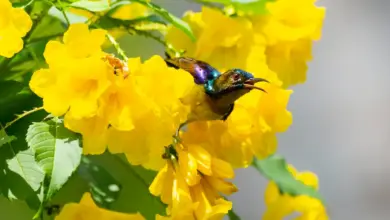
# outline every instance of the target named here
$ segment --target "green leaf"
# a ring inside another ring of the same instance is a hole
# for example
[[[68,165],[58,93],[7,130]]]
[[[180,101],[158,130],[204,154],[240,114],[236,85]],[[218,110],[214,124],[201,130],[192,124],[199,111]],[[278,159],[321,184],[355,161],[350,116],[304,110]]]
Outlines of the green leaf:
[[[28,6],[35,1],[33,0],[28,0],[26,1],[20,1],[14,2],[12,3],[12,7],[17,8],[24,8]]]
[[[153,3],[149,2],[145,0],[130,0],[130,2],[137,2],[144,5],[149,8],[172,24],[173,25],[181,30],[185,33],[194,41],[196,40],[192,30],[190,26],[184,21],[172,14],[163,8]],[[127,1],[121,1],[121,3],[125,3]]]
[[[69,6],[76,8],[83,9],[93,12],[98,12],[105,11],[109,9],[110,9],[109,1],[105,0],[93,1],[86,0],[83,0],[74,2]]]
[[[126,159],[122,159],[119,155],[114,155],[107,153],[106,154],[89,156],[88,157],[93,163],[95,165],[105,168],[115,180],[121,183],[122,189],[117,200],[110,205],[110,210],[121,212],[132,213],[140,212],[146,219],[155,219],[156,214],[164,215],[165,213],[166,205],[161,202],[160,199],[150,194],[149,190],[149,186],[157,173],[155,171],[147,170],[139,166],[133,166],[126,161]]]
[[[233,8],[237,10],[245,13],[254,15],[259,14],[263,14],[267,12],[266,7],[267,2],[272,2],[276,0],[200,0],[200,1],[208,3],[218,3],[222,4],[226,6],[233,6]]]
[[[44,170],[47,188],[45,191],[44,201],[48,201],[66,182],[79,165],[80,163],[82,151],[80,147],[80,140],[76,134],[66,129],[63,125],[63,121],[54,117],[53,119],[43,122],[34,123],[28,128],[26,140],[29,146],[35,153],[35,158],[39,165]]]
[[[78,174],[89,184],[92,197],[94,199],[95,203],[99,205],[100,207],[109,208],[111,204],[117,200],[122,189],[122,186],[104,167],[97,164],[87,157],[84,156],[78,170]]]
[[[27,184],[31,187],[33,191],[37,191],[39,189],[44,178],[44,173],[42,169],[38,165],[35,160],[34,156],[34,152],[30,149],[26,149],[28,150],[21,151],[17,153],[14,157],[8,160],[7,161],[8,166],[9,170],[17,174],[25,180]]]
[[[233,209],[231,210],[229,210],[228,215],[229,219],[232,220],[241,220],[241,218],[235,213]]]
[[[1,128],[0,133],[0,147],[7,143],[9,143],[14,140],[16,140],[16,137],[14,136],[8,136],[3,128],[2,130]]]
[[[315,198],[319,199],[320,201],[324,203],[324,201],[322,197],[316,189],[310,186],[305,185],[304,183],[294,178],[294,176],[288,171],[288,167],[286,162],[284,158],[278,155],[274,154],[262,160],[255,158],[252,165],[262,174],[268,179],[276,183],[279,189],[282,193],[288,194],[292,196],[305,195]]]
[[[66,14],[66,15],[69,20],[69,24],[80,23],[84,23],[88,21],[88,18],[84,16],[78,15],[69,11],[65,11],[63,12],[55,7],[53,7],[55,6],[51,7],[48,13],[51,16],[57,19],[63,23],[61,24],[66,24],[67,26],[67,20],[64,14]],[[40,32],[42,33],[46,33],[46,31],[44,32]]]
[[[148,15],[150,16],[140,17],[135,19],[127,20],[123,20],[114,18],[107,16],[100,17],[95,23],[99,28],[102,28],[107,30],[116,28],[121,27],[123,27],[127,29],[135,29],[139,28],[141,29],[149,25],[149,26],[158,25],[156,29],[161,29],[161,25],[165,27],[166,23],[159,17],[155,15]]]

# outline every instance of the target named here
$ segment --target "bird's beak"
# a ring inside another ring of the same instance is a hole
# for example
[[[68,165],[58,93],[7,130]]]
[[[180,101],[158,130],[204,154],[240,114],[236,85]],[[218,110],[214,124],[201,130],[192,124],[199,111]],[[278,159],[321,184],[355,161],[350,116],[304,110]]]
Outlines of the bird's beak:
[[[256,83],[261,82],[265,82],[269,83],[269,81],[265,79],[261,78],[251,78],[247,80],[244,83],[244,88],[249,89],[255,89],[260,90],[266,93],[267,92],[263,89],[254,85]]]

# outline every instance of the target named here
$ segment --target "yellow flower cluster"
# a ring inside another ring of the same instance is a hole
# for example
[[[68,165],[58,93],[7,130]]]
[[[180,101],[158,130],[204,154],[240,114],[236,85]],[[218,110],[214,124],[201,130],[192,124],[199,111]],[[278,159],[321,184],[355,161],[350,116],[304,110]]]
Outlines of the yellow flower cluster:
[[[266,211],[263,216],[262,220],[281,220],[290,215],[296,212],[302,215],[298,217],[294,219],[298,220],[328,220],[328,216],[325,208],[321,202],[317,199],[304,195],[297,196],[293,197],[285,194],[281,194],[277,186],[274,182],[270,182],[267,187],[265,194],[265,202],[267,207]],[[289,170],[293,175],[296,179],[302,182],[306,185],[313,187],[318,190],[319,185],[317,176],[314,173],[306,171],[307,172],[297,172],[295,168],[290,165]]]
[[[65,205],[58,216],[56,216],[55,220],[88,220],[92,219],[97,220],[142,220],[146,219],[139,213],[135,214],[128,214],[116,212],[100,208],[95,204],[90,194],[91,193],[85,193],[81,199],[80,203],[70,203]]]
[[[237,191],[237,188],[231,183],[224,180],[234,178],[234,172],[230,164],[212,155],[205,149],[197,145],[186,145],[180,144],[176,145],[174,156],[167,159],[168,161],[164,168],[160,171],[153,182],[150,187],[150,192],[156,196],[161,196],[161,200],[168,205],[167,211],[168,217],[163,217],[159,216],[159,219],[221,219],[232,207],[232,203],[223,199],[220,193],[229,195]],[[172,145],[166,150],[173,150]]]
[[[100,29],[88,30],[88,26],[84,24],[72,24],[64,36],[63,43],[56,41],[51,41],[47,44],[44,55],[49,68],[39,70],[34,73],[30,82],[30,88],[39,96],[43,98],[43,106],[46,111],[56,116],[65,115],[65,126],[70,129],[83,135],[83,149],[85,154],[99,154],[105,152],[107,144],[110,151],[114,153],[126,153],[130,162],[134,164],[141,164],[147,168],[158,170],[163,167],[164,161],[161,157],[164,151],[164,147],[172,142],[172,135],[188,113],[186,107],[180,103],[179,99],[192,84],[193,78],[184,71],[168,68],[161,57],[155,56],[141,64],[140,58],[131,58],[127,64],[101,51],[101,46],[104,41],[106,32]]]
[[[251,72],[275,78],[275,73],[282,82],[284,88],[306,81],[307,61],[311,60],[311,48],[313,40],[319,40],[321,33],[322,24],[325,14],[325,9],[315,6],[315,0],[299,0],[295,1],[285,0],[278,0],[267,3],[268,14],[264,15],[252,16],[230,16],[214,9],[203,7],[201,12],[187,12],[182,19],[189,23],[195,34],[197,41],[193,42],[176,28],[172,26],[166,36],[168,42],[172,44],[176,49],[184,49],[187,56],[208,62],[222,71],[231,68],[241,68]]]
[[[188,136],[186,142],[195,144],[206,145],[213,150],[214,154],[230,163],[235,167],[245,167],[250,164],[254,155],[263,158],[276,151],[276,133],[285,131],[292,122],[292,115],[286,109],[291,91],[280,88],[281,82],[275,73],[268,68],[265,55],[266,45],[265,36],[256,33],[251,21],[243,17],[230,17],[217,10],[204,7],[200,13],[188,13],[183,17],[191,26],[198,40],[194,43],[179,30],[173,27],[168,31],[166,38],[176,48],[186,50],[188,56],[205,61],[222,71],[232,68],[242,68],[252,73],[256,77],[268,79],[272,84],[263,86],[267,94],[254,91],[247,94],[235,102],[234,110],[225,123],[221,121],[205,122],[198,122],[188,125],[188,131],[183,136]],[[188,103],[192,102],[193,95],[189,92]]]
[[[171,26],[165,38],[177,49],[185,49],[188,56],[207,62],[221,71],[233,68],[241,68],[256,76],[272,82],[263,86],[267,93],[252,91],[235,101],[234,110],[226,121],[203,121],[190,123],[180,137],[172,138],[180,124],[186,120],[191,108],[199,102],[199,96],[193,93],[194,82],[192,76],[183,70],[169,68],[161,57],[155,55],[142,63],[139,57],[123,61],[101,50],[107,31],[99,29],[90,30],[86,24],[72,24],[64,35],[63,42],[51,41],[47,44],[44,54],[48,68],[35,71],[30,82],[30,88],[43,99],[43,108],[55,116],[64,116],[65,127],[82,134],[84,154],[101,154],[107,149],[112,153],[125,153],[129,162],[134,165],[140,165],[159,172],[149,189],[152,194],[160,197],[167,206],[167,217],[157,216],[158,219],[222,219],[233,205],[221,195],[230,195],[238,190],[228,179],[234,178],[233,168],[250,166],[254,156],[262,158],[274,153],[277,145],[276,134],[285,131],[292,124],[292,114],[286,109],[292,91],[285,88],[302,80],[306,72],[305,65],[309,58],[312,41],[319,38],[324,10],[315,6],[313,0],[299,0],[293,4],[286,0],[278,0],[266,5],[270,14],[259,16],[229,16],[220,11],[204,7],[200,13],[189,12],[183,17],[193,29],[197,41],[193,42],[181,31]],[[304,212],[304,216],[313,216],[324,210],[320,202],[304,196],[292,197],[279,194],[275,184],[271,183],[267,190],[267,212],[263,219],[279,219],[295,210]],[[306,184],[317,184],[316,179],[311,175],[292,173]]]
[[[28,14],[21,8],[13,8],[11,2],[7,0],[0,0],[0,55],[5,57],[10,58],[16,53],[23,49],[23,43],[22,36],[23,38],[32,27],[32,22]]]

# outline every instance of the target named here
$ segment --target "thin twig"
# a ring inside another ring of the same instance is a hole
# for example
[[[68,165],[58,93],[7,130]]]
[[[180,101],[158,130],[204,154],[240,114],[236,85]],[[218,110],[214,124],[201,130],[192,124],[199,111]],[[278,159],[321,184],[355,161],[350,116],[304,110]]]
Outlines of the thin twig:
[[[61,33],[56,33],[51,35],[43,36],[45,37],[36,38],[29,40],[26,41],[26,45],[24,46],[27,46],[33,43],[45,40],[50,40],[50,39],[62,36],[65,33],[63,32],[59,32]]]
[[[5,130],[5,129],[9,127],[16,122],[22,118],[26,117],[26,116],[38,111],[45,109],[42,107],[37,107],[35,108],[31,109],[33,110],[26,111],[19,115],[17,115],[17,117],[13,120],[7,123],[6,124],[3,129]]]
[[[122,56],[122,57],[126,62],[129,59],[123,50],[120,46],[118,42],[116,40],[111,34],[107,33],[106,35],[109,40],[111,43],[115,48],[120,56]]]
[[[61,0],[58,0],[58,2],[61,8],[61,11],[67,23],[67,26],[70,26],[70,21],[65,11],[65,8],[62,3]]]

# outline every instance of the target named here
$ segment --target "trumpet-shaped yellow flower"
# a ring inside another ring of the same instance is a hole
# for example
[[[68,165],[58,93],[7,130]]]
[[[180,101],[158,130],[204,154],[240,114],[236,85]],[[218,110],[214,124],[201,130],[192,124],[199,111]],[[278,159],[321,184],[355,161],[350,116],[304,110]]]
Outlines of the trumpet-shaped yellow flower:
[[[130,2],[127,4],[125,4],[119,7],[111,16],[112,17],[117,19],[126,20],[130,20],[145,16],[149,14],[150,12],[147,7],[139,3],[135,2]]]
[[[46,46],[44,56],[49,66],[49,69],[41,69],[34,73],[30,82],[30,88],[39,96],[43,98],[44,106],[45,110],[56,116],[60,116],[69,111],[72,116],[76,118],[91,117],[97,114],[98,108],[98,99],[107,89],[112,83],[110,78],[114,77],[113,71],[113,67],[107,64],[102,58],[104,55],[100,48],[105,38],[105,31],[100,29],[89,31],[87,25],[83,24],[72,24],[64,35],[63,43],[56,41],[50,41]]]
[[[168,67],[160,56],[155,56],[142,63],[139,59],[130,59],[128,64],[130,71],[129,79],[134,81],[134,88],[137,97],[135,101],[129,102],[132,113],[131,117],[135,127],[130,131],[110,131],[110,135],[116,138],[109,138],[108,145],[111,152],[126,153],[128,159],[132,164],[141,165],[147,168],[158,170],[163,167],[164,161],[161,157],[164,151],[164,146],[169,145],[172,141],[172,136],[179,125],[185,118],[189,111],[179,100],[187,90],[192,85],[193,81],[192,76],[181,70],[176,70]]]
[[[145,219],[140,213],[134,214],[129,214],[117,212],[112,211],[100,208],[95,204],[90,194],[91,193],[85,193],[81,199],[80,203],[70,203],[65,205],[58,216],[56,216],[55,220],[88,220],[92,219],[97,220],[143,220]]]
[[[28,14],[21,8],[13,8],[11,2],[7,0],[0,0],[0,55],[5,57],[10,58],[16,53],[23,49],[23,43],[22,36],[23,38],[32,27],[32,22]]]
[[[137,58],[131,59],[125,63],[113,57],[102,52],[100,48],[104,40],[105,31],[98,29],[89,31],[86,24],[72,24],[64,36],[64,43],[51,41],[47,44],[44,55],[49,67],[48,69],[41,69],[34,73],[30,82],[30,88],[43,99],[45,110],[57,116],[65,115],[65,126],[70,129],[83,135],[84,154],[99,154],[105,151],[107,143],[111,152],[118,153],[128,153],[128,158],[132,163],[141,164],[148,168],[158,169],[162,167],[164,161],[160,158],[165,146],[171,142],[172,135],[177,127],[185,118],[187,110],[178,99],[183,96],[185,90],[193,83],[190,75],[182,71],[168,68],[161,57],[155,56],[143,63]]]
[[[268,15],[252,17],[252,21],[256,31],[262,34],[266,37],[268,46],[266,52],[267,62],[271,70],[277,73],[279,77],[283,82],[285,87],[306,81],[307,63],[312,57],[311,52],[313,41],[320,40],[322,25],[325,15],[325,8],[315,6],[315,0],[300,0],[296,1],[282,0],[267,3]]]
[[[224,180],[234,178],[234,173],[230,164],[218,158],[213,156],[206,150],[200,146],[196,145],[184,145],[178,144],[176,147],[176,152],[173,158],[168,159],[164,168],[159,172],[149,189],[152,194],[156,196],[160,196],[162,201],[168,205],[167,211],[168,217],[164,218],[158,217],[162,219],[221,219],[232,207],[231,202],[224,200],[221,194],[229,195],[237,191],[237,188],[231,183]]]
[[[186,51],[185,55],[194,58],[205,61],[222,71],[224,71],[230,68],[246,68],[250,55],[254,55],[252,51],[255,38],[252,25],[249,19],[242,17],[233,18],[228,16],[217,10],[205,7],[202,7],[202,11],[197,13],[191,12],[187,12],[183,18],[183,20],[187,21],[191,27],[197,39],[195,43],[182,33],[175,27],[170,27],[166,36],[167,41],[173,45],[177,49],[182,49]]]
[[[277,186],[274,182],[270,182],[267,187],[265,194],[265,202],[267,207],[266,211],[263,215],[263,220],[281,220],[290,215],[296,212],[300,213],[300,217],[294,218],[297,220],[327,220],[328,218],[325,207],[323,205],[319,200],[305,195],[295,196],[295,197],[285,194],[281,194]],[[295,178],[302,182],[306,185],[311,186],[318,189],[318,178],[314,173],[310,172],[297,172],[293,166],[289,166],[289,171],[293,174]]]

